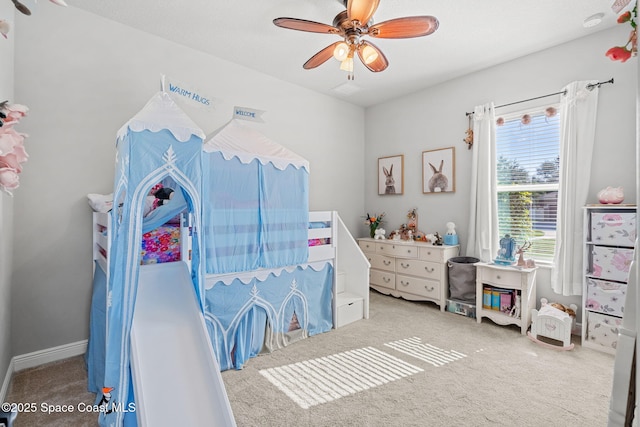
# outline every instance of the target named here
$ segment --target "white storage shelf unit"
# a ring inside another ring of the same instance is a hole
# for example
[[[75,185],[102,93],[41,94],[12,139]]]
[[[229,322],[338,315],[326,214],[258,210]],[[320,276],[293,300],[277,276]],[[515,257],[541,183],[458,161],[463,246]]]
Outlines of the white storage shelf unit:
[[[584,208],[584,261],[582,335],[582,346],[614,354],[617,345],[619,329],[622,325],[622,321],[629,277],[629,268],[634,256],[634,247],[636,243],[636,222],[637,214],[635,205],[589,205]]]

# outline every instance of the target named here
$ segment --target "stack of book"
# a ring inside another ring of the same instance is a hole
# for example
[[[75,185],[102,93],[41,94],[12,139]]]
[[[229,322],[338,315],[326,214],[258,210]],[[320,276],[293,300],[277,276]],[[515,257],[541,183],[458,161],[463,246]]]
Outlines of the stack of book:
[[[513,307],[515,300],[516,290],[512,289],[505,289],[488,286],[483,286],[483,309],[488,310],[500,311],[505,314],[509,315]]]

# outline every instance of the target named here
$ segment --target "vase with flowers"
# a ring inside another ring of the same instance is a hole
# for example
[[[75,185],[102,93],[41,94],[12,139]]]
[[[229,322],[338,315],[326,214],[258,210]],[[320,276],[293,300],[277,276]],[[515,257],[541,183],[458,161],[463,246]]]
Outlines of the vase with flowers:
[[[373,216],[367,213],[366,220],[365,224],[366,223],[369,227],[370,233],[370,237],[373,238],[375,237],[375,232],[382,222],[385,215],[385,213],[384,213],[377,215],[373,215]]]

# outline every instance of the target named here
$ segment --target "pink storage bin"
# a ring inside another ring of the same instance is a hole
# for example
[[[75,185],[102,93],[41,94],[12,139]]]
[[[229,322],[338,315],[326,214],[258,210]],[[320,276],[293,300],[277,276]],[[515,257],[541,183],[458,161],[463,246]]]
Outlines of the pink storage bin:
[[[633,247],[636,239],[636,213],[628,212],[591,212],[591,241],[596,244],[616,246],[626,246]]]
[[[623,319],[592,312],[588,312],[587,321],[587,338],[589,342],[605,347],[615,349],[617,345],[619,328],[622,327],[622,320]]]
[[[634,254],[634,249],[616,248],[593,246],[592,251],[591,276],[597,278],[622,282],[628,282],[629,270]]]
[[[627,285],[622,283],[612,282],[590,278],[587,278],[587,293],[585,307],[589,310],[595,311],[606,314],[623,317],[624,307],[627,290]]]

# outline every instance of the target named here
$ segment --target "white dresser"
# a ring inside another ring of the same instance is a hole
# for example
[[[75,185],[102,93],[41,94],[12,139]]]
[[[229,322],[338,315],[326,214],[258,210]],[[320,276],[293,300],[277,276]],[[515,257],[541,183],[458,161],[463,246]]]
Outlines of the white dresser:
[[[441,311],[445,311],[448,292],[448,274],[446,260],[459,255],[459,246],[435,246],[427,243],[399,240],[377,240],[369,238],[364,238],[357,240],[360,247],[371,264],[369,286],[374,289],[386,295],[404,298],[408,300],[432,301],[440,306]]]
[[[634,256],[634,245],[636,241],[636,205],[589,205],[584,208],[584,266],[585,272],[583,290],[582,345],[612,354],[616,351],[623,316],[629,277],[629,269]]]

